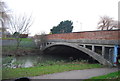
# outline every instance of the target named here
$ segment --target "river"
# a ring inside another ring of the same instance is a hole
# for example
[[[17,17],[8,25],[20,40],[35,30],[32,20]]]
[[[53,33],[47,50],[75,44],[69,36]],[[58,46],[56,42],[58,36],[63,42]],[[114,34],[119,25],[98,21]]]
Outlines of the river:
[[[2,59],[2,67],[5,68],[9,67],[10,68],[18,68],[25,67],[23,68],[30,67],[34,67],[34,66],[47,64],[56,62],[57,61],[66,60],[63,58],[59,58],[58,56],[58,58],[53,56],[45,55],[26,55],[22,56],[15,56],[17,57],[11,56],[3,56]]]

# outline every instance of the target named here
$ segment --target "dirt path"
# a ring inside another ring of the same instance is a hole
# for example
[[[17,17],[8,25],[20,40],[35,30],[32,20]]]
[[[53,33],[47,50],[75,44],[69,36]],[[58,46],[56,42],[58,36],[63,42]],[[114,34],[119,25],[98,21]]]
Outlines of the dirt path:
[[[30,77],[30,79],[86,79],[96,76],[104,75],[112,72],[118,71],[118,69],[116,68],[97,68],[93,69],[89,69],[81,70],[77,70],[65,72],[51,74],[39,76]]]

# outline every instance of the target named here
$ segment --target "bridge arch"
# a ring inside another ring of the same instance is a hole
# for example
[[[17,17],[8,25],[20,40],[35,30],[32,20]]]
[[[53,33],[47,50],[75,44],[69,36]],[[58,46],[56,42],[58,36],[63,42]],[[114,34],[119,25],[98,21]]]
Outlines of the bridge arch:
[[[85,48],[73,43],[55,43],[48,45],[40,50],[44,51],[49,48],[51,47],[60,45],[65,46],[71,47],[83,52],[87,54],[93,58],[93,59],[97,60],[100,64],[112,66],[112,64],[108,61],[105,59],[100,55],[99,54],[92,51],[86,48]]]

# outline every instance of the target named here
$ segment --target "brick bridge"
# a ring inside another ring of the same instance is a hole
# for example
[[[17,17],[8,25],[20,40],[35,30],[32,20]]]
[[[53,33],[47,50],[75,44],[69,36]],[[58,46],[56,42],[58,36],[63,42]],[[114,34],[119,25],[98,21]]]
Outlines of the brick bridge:
[[[67,46],[78,50],[83,52],[96,60],[100,63],[104,65],[108,65],[115,66],[117,54],[118,54],[120,39],[120,30],[111,30],[107,31],[103,30],[105,31],[95,31],[79,32],[68,33],[60,34],[50,34],[46,35],[47,37],[47,42],[41,44],[40,49],[43,51],[48,51],[53,49],[51,48],[54,48],[58,46]]]

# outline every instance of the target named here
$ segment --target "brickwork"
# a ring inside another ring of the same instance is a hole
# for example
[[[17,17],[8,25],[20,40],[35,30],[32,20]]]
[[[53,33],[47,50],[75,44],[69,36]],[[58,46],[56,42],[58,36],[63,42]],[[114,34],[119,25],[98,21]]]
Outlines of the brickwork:
[[[74,39],[84,39],[97,40],[120,40],[120,35],[119,37],[120,33],[120,30],[111,30],[109,31],[94,31],[80,32],[71,33],[57,34],[51,34],[47,35],[47,38],[50,39],[63,39],[67,40]]]

